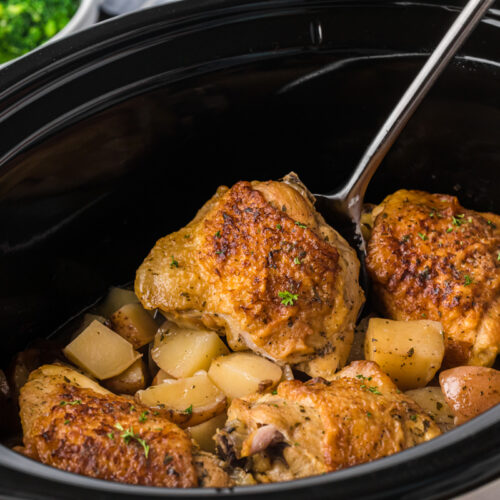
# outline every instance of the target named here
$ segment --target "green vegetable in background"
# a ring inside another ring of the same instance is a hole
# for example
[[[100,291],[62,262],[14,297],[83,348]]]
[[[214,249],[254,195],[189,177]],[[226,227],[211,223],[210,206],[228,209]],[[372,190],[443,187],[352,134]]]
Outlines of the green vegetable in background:
[[[0,64],[22,55],[43,43],[53,36],[67,24],[78,8],[80,0],[0,0]]]

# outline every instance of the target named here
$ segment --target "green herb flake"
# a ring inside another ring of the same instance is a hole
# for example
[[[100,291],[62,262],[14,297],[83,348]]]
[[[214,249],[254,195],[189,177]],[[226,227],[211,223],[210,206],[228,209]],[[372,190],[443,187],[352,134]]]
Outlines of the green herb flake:
[[[298,221],[295,221],[295,224],[300,227],[305,229],[306,227],[307,229],[307,225],[304,224]]]
[[[277,390],[275,389],[270,393],[273,395],[277,395]]]
[[[65,420],[64,423],[64,425],[66,425],[70,424],[70,420]]]
[[[217,238],[221,238],[221,234],[219,229],[215,234],[216,239]]]
[[[465,275],[464,278],[464,285],[467,286],[468,286],[473,283],[473,277],[469,276],[470,275]]]
[[[366,413],[367,417],[372,417],[373,416],[371,412],[367,411]]]
[[[193,406],[192,403],[189,407],[184,410],[184,413],[191,415],[193,412]]]
[[[370,392],[376,395],[381,395],[383,394],[379,391],[377,386],[371,386],[367,388],[369,392]]]
[[[453,228],[452,227],[448,227],[446,230],[447,233],[451,233],[453,230]]]
[[[285,291],[281,292],[282,291],[278,292],[278,296],[282,299],[280,303],[286,306],[291,305],[293,306],[294,302],[294,301],[298,300],[298,296],[297,294],[293,294],[289,291]]]
[[[107,437],[112,440],[114,440],[114,434],[113,432],[109,432],[108,434],[107,432]]]
[[[424,241],[426,241],[428,238],[426,234],[419,232],[418,231],[418,236]]]
[[[148,458],[150,448],[144,439],[140,438],[140,436],[134,432],[133,427],[131,427],[125,431],[120,435],[126,444],[129,444],[132,439],[136,441],[143,447],[145,458]],[[121,429],[119,430],[123,430],[123,428],[120,424],[116,424],[115,427],[118,428],[117,425],[120,425]]]
[[[179,266],[178,261],[175,259],[173,255],[171,255],[171,259],[170,268],[175,268],[173,267],[178,268]]]
[[[301,264],[301,262],[299,258],[297,257],[295,257],[294,260],[294,264],[299,265]]]
[[[276,229],[278,230],[282,230],[282,225],[280,224],[276,224]]]
[[[409,418],[413,421],[416,422],[417,420],[417,415],[413,414],[411,414]]]
[[[139,422],[145,422],[147,420],[147,416],[149,413],[149,411],[145,411],[143,412],[142,412],[139,418]]]

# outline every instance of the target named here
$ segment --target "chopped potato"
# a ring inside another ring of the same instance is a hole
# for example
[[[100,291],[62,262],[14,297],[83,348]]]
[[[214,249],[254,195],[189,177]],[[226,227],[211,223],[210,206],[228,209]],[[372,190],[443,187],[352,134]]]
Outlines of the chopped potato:
[[[223,428],[227,418],[227,414],[224,412],[200,424],[187,428],[187,430],[191,436],[196,442],[202,450],[215,453],[215,442],[213,438],[219,428]]]
[[[444,395],[455,416],[455,425],[459,425],[484,412],[496,405],[500,403],[500,371],[492,368],[473,366],[462,366],[442,371],[439,377],[439,381]]]
[[[63,353],[70,361],[97,378],[101,380],[113,377],[123,372],[142,356],[134,350],[132,345],[115,332],[103,325],[95,319],[80,335],[64,348]]]
[[[131,343],[135,349],[139,349],[153,340],[158,327],[156,322],[151,315],[138,304],[126,304],[113,313],[110,318],[111,324],[113,330]]]
[[[98,313],[107,318],[109,318],[112,314],[123,306],[129,304],[139,304],[139,300],[135,294],[134,291],[116,287],[111,287],[103,302],[97,307]]]
[[[181,426],[192,426],[208,420],[224,411],[227,405],[227,399],[223,392],[211,381],[206,372],[200,372],[191,377],[175,380],[166,380],[161,384],[152,386],[135,394],[138,402],[153,409]]]
[[[163,370],[159,369],[152,381],[152,385],[157,385],[162,383],[166,380],[170,380],[174,378],[172,377]]]
[[[225,344],[215,332],[182,328],[167,320],[159,330],[156,336],[152,355],[153,359],[160,368],[173,377],[178,378],[188,377],[200,370],[207,370],[214,358],[229,352]]]
[[[71,335],[71,340],[73,340],[84,330],[95,320],[96,320],[108,327],[110,326],[110,322],[104,316],[89,313],[85,313],[83,317],[82,321],[78,329]]]
[[[452,411],[445,399],[440,387],[424,387],[407,391],[405,394],[411,398],[423,409],[427,412],[440,427],[444,431],[451,429],[454,425],[454,416]]]
[[[110,390],[116,393],[134,395],[139,390],[144,389],[147,385],[148,377],[148,370],[146,365],[142,359],[137,359],[131,366],[121,373],[104,381],[103,385]]]
[[[424,387],[434,376],[441,365],[443,359],[445,348],[442,326],[439,322],[426,320],[406,321],[395,321],[378,318],[370,318],[365,340],[365,358],[375,362],[392,378],[399,388],[404,390]]]
[[[274,363],[253,353],[242,352],[238,352],[214,359],[211,365],[208,373],[210,377],[219,388],[230,398],[236,398],[258,392],[264,392],[276,386],[281,379],[282,375],[282,371],[280,367]]]

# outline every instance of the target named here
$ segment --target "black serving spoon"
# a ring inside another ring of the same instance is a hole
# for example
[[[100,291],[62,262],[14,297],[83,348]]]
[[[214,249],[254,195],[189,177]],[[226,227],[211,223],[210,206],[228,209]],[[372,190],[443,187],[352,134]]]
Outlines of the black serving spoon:
[[[341,233],[357,251],[362,264],[360,280],[365,289],[368,282],[364,261],[366,253],[365,245],[361,233],[360,220],[365,192],[372,177],[389,150],[429,90],[452,58],[479,22],[494,0],[469,0],[462,11],[437,46],[384,123],[368,147],[347,183],[338,191],[327,195],[315,194],[318,209],[332,226]]]

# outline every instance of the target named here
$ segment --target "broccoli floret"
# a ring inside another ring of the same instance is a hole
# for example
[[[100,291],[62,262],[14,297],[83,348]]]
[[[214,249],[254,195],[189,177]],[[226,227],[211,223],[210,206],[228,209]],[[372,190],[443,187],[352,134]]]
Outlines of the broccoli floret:
[[[26,53],[43,43],[53,36],[67,24],[78,8],[80,0],[0,0],[0,64]]]

